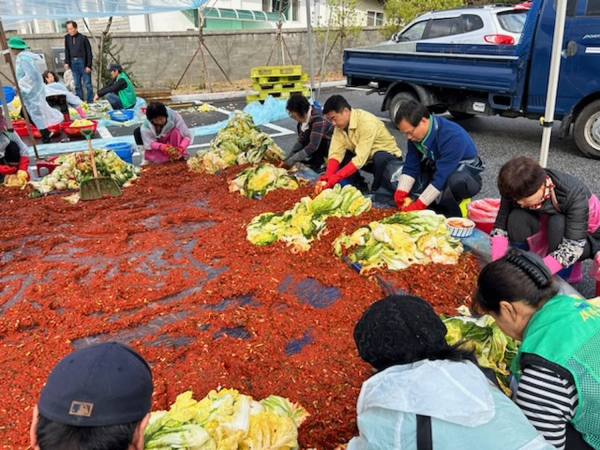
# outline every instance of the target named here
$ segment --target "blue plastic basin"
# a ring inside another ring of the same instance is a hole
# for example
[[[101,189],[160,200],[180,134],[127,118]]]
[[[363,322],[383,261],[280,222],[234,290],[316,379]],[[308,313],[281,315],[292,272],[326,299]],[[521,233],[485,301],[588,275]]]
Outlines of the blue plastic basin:
[[[6,99],[7,103],[10,103],[14,98],[16,94],[15,90],[13,87],[9,86],[3,86],[4,95]],[[0,98],[0,105],[2,104],[2,100]]]
[[[122,110],[115,110],[109,111],[109,116],[110,116],[112,120],[124,122],[132,119],[134,115],[134,110],[130,110],[124,109]]]
[[[132,159],[133,151],[131,143],[125,142],[116,142],[118,143],[113,143],[105,145],[105,149],[114,151],[123,161],[127,163],[132,164]]]

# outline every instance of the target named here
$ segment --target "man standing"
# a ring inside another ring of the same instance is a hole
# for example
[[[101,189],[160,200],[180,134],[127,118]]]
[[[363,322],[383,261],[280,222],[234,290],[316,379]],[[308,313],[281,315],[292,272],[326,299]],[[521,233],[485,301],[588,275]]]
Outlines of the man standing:
[[[395,160],[400,161],[402,157],[402,153],[391,134],[380,119],[368,112],[358,109],[352,109],[346,99],[340,95],[333,95],[324,104],[323,113],[326,119],[330,121],[335,128],[331,142],[328,161],[325,174],[320,177],[321,188],[330,188],[344,179],[364,192],[368,191],[367,184],[358,171],[362,169],[373,174],[372,192],[377,191],[382,183],[385,171],[389,163]]]
[[[96,101],[101,97],[105,96],[114,110],[129,109],[133,108],[135,106],[137,99],[134,87],[127,75],[124,73],[121,65],[117,63],[111,63],[108,68],[108,71],[112,79],[103,87],[98,91],[93,100]]]
[[[93,58],[91,46],[87,37],[78,32],[77,23],[71,20],[66,22],[67,31],[68,33],[65,37],[65,70],[71,69],[74,79],[76,94],[82,101],[93,102],[94,95],[93,91],[91,74],[92,68],[92,60]],[[85,85],[86,94],[84,99],[82,88],[82,80]]]
[[[423,210],[429,208],[448,217],[461,217],[460,202],[477,194],[482,186],[482,180],[479,174],[484,170],[485,165],[478,155],[474,142],[465,130],[454,122],[431,114],[425,106],[414,100],[401,103],[395,118],[396,125],[408,140],[406,158],[394,197],[397,205],[404,212]],[[417,201],[412,202],[410,196]]]

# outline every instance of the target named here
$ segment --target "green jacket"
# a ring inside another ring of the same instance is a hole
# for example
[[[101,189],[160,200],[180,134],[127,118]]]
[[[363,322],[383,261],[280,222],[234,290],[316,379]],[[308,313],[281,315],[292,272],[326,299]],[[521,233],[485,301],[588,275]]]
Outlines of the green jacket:
[[[136,97],[135,90],[129,78],[125,73],[121,72],[117,77],[117,80],[122,79],[127,83],[127,87],[119,91],[118,90],[118,94],[124,109],[129,109],[134,107],[136,103]]]
[[[522,370],[527,366],[536,365],[550,368],[575,384],[579,398],[579,402],[575,416],[571,422],[574,427],[594,449],[600,449],[600,309],[582,299],[561,295],[549,299],[543,307],[532,316],[525,330],[523,341],[513,367]],[[520,378],[520,373],[515,374]]]

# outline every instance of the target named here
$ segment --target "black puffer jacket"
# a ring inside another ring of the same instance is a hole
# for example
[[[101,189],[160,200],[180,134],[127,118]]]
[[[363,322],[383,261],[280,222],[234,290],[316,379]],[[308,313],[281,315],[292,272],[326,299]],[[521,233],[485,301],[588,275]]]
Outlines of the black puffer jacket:
[[[545,169],[555,186],[554,189],[559,210],[554,207],[551,199],[547,199],[539,210],[527,210],[532,213],[543,214],[563,214],[566,216],[565,225],[565,233],[564,238],[569,240],[580,241],[584,239],[588,236],[589,207],[589,200],[592,194],[589,188],[580,180],[568,174],[558,171],[550,169]],[[508,218],[510,212],[517,208],[521,208],[513,199],[502,198],[499,211],[495,223],[494,228],[506,231]]]

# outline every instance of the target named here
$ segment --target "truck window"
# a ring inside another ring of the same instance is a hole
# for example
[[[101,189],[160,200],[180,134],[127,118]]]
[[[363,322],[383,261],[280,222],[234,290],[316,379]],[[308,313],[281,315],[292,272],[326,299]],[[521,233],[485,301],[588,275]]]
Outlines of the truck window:
[[[466,15],[461,15],[461,19],[463,23],[463,32],[470,32],[478,30],[484,27],[483,21],[480,16],[471,14],[464,14]]]
[[[455,18],[451,18],[437,19],[432,20],[431,26],[424,37],[426,39],[449,36],[459,34],[462,32],[461,27],[460,16]]]
[[[600,16],[600,0],[588,0],[587,2],[586,9],[586,13],[585,11],[586,16]]]

